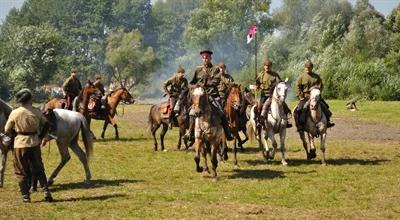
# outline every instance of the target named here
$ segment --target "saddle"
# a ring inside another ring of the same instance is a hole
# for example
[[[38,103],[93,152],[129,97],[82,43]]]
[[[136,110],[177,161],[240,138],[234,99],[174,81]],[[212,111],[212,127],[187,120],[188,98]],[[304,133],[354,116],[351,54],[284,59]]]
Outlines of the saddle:
[[[172,107],[172,102],[170,98],[169,98],[167,102],[163,103],[160,104],[159,112],[160,112],[163,118],[169,118],[169,116],[173,110]]]

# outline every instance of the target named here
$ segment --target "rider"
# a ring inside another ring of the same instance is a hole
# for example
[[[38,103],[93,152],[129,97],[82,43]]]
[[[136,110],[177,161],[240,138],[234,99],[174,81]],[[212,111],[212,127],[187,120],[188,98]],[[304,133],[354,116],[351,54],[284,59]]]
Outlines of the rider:
[[[323,85],[322,81],[319,75],[313,72],[313,63],[309,60],[307,60],[304,65],[305,71],[298,77],[296,85],[297,85],[297,96],[299,99],[299,103],[296,107],[295,112],[297,120],[295,122],[299,131],[303,131],[306,120],[306,111],[304,111],[304,107],[310,96],[310,91],[313,86],[319,85],[322,92]],[[322,97],[321,100],[321,109],[327,118],[328,124],[327,122],[327,127],[333,127],[335,124],[330,121],[330,117],[332,116],[332,112],[329,109],[328,105]]]
[[[193,78],[190,83],[193,86],[198,85],[202,85],[205,89],[208,96],[213,109],[221,119],[221,124],[224,130],[227,140],[233,140],[233,136],[228,126],[228,124],[223,108],[218,90],[218,85],[220,84],[221,76],[219,68],[215,66],[211,63],[211,58],[212,52],[208,50],[200,51],[200,53],[202,60],[202,64],[196,67],[196,69]],[[189,136],[189,140],[192,141],[194,140],[194,127],[195,123],[194,116],[194,112],[190,110],[189,115],[189,131],[185,135],[186,137]]]
[[[30,180],[32,175],[36,176],[40,182],[44,192],[45,201],[52,202],[53,200],[48,185],[41,156],[40,145],[44,146],[44,139],[49,127],[46,119],[42,113],[37,109],[33,108],[32,104],[33,100],[33,95],[29,89],[21,89],[15,96],[17,102],[22,104],[21,106],[11,112],[5,126],[5,133],[9,135],[12,134],[16,134],[14,141],[14,149],[13,153],[14,157],[14,169],[18,179],[20,191],[22,195],[23,202],[30,202],[30,195],[29,191],[30,185]]]
[[[70,76],[68,79],[67,78],[63,84],[63,90],[65,94],[65,98],[67,102],[65,108],[71,111],[73,106],[72,103],[75,97],[77,97],[82,89],[81,83],[77,77],[77,71],[74,67],[70,72]]]
[[[169,115],[169,128],[172,129],[173,121],[176,115],[178,115],[180,111],[180,104],[184,98],[188,91],[188,82],[186,78],[185,77],[185,70],[181,67],[179,67],[174,75],[170,78],[164,82],[163,88],[166,94],[168,94],[172,105],[171,108],[172,110]]]
[[[226,65],[222,62],[217,65],[221,74],[221,80],[219,85],[218,86],[218,90],[220,98],[221,98],[222,106],[226,105],[225,104],[227,94],[226,94],[228,89],[234,82],[234,80],[232,76],[228,74],[228,72],[226,69]]]
[[[101,109],[105,109],[106,99],[104,85],[102,83],[102,77],[100,75],[96,75],[95,80],[96,81],[92,84],[96,87],[101,91]]]
[[[272,100],[272,94],[276,85],[282,81],[278,73],[275,72],[271,70],[272,62],[268,59],[270,58],[266,58],[264,62],[264,70],[258,74],[258,76],[256,80],[256,84],[257,88],[261,90],[260,106],[262,106],[262,110],[260,115],[259,120],[256,120],[257,126],[261,126],[260,122],[264,121],[264,119],[266,119],[269,107],[270,107]],[[285,102],[284,103],[284,110],[286,115],[290,113],[291,111]],[[288,121],[286,127],[288,128],[292,127],[292,125]],[[255,114],[256,116],[259,114]]]

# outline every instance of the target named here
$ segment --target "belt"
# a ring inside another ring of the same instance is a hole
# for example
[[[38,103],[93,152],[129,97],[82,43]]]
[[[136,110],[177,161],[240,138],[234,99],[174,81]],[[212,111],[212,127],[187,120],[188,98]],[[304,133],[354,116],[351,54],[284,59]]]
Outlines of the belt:
[[[35,135],[38,133],[36,132],[17,132],[17,135],[26,135],[27,136],[31,135]]]

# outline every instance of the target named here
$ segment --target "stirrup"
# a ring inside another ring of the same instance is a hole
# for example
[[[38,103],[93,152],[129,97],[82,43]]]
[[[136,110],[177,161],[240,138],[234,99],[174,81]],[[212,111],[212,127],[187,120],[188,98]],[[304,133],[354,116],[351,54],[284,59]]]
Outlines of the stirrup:
[[[329,121],[328,120],[327,127],[328,128],[335,126],[335,123],[333,123]]]

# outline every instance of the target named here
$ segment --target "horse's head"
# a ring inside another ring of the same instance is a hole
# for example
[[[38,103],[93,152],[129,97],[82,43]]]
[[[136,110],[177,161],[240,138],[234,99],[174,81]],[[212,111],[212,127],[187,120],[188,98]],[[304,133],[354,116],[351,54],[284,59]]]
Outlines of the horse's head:
[[[286,100],[288,87],[287,87],[286,83],[286,79],[285,81],[281,82],[276,85],[273,93],[273,97],[281,104]]]
[[[239,109],[241,105],[241,100],[242,98],[240,85],[234,84],[228,89],[228,94],[227,98],[226,103],[230,103],[230,107],[231,107],[235,110],[239,110]]]
[[[129,93],[128,89],[124,88],[121,88],[122,91],[121,96],[121,100],[126,104],[132,104],[136,101],[135,100],[131,94]]]
[[[315,86],[311,88],[310,95],[310,108],[313,110],[319,109],[318,108],[321,97],[321,91],[319,86]]]
[[[256,99],[255,98],[255,94],[251,91],[252,90],[246,87],[243,93],[243,97],[244,103],[245,105],[249,105],[253,106],[255,103]]]
[[[87,97],[88,97],[92,95],[101,96],[102,94],[102,92],[89,80],[88,79],[88,83],[84,86],[82,90],[82,94]]]
[[[192,111],[194,111],[195,116],[199,116],[204,113],[204,108],[206,105],[207,100],[207,96],[206,92],[204,88],[200,86],[193,88],[191,99],[192,101]]]

